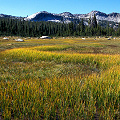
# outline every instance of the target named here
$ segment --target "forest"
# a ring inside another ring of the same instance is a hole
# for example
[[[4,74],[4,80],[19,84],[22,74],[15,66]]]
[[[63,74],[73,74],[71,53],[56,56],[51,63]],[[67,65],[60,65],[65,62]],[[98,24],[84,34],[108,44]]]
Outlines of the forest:
[[[84,20],[82,19],[77,25],[74,21],[72,22],[67,24],[63,22],[63,23],[48,22],[44,21],[37,22],[31,21],[26,21],[23,19],[16,19],[4,18],[0,18],[0,36],[12,36],[33,37],[39,37],[44,35],[45,36],[66,36],[86,36],[120,36],[120,22],[118,28],[115,29],[111,27],[110,26],[108,21],[107,27],[101,27],[96,21],[96,16],[92,17],[94,18],[88,20],[88,25],[84,25]]]

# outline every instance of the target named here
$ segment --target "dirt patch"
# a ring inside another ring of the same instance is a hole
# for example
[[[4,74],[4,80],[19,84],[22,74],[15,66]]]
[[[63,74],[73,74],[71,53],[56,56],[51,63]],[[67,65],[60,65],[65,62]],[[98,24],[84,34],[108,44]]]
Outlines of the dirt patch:
[[[93,47],[92,48],[94,52],[92,52],[96,54],[97,53],[102,53],[101,50],[102,52],[103,48]]]
[[[120,46],[114,45],[106,45],[113,48],[118,47]]]

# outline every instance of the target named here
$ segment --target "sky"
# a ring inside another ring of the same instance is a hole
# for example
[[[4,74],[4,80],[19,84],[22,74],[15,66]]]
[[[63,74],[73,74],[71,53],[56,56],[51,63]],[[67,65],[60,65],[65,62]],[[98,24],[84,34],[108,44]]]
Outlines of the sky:
[[[37,12],[44,11],[51,12],[49,13],[54,13],[71,12],[73,14],[85,14],[90,12],[94,10],[100,11],[108,14],[114,12],[120,13],[120,0],[0,0],[0,14],[5,14],[9,15],[18,16],[24,17],[29,16]]]

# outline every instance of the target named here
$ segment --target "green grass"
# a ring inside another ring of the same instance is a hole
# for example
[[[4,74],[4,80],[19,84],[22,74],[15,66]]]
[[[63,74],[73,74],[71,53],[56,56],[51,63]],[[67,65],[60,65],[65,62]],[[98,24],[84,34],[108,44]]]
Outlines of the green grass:
[[[0,109],[0,118],[3,119],[57,119],[61,120],[62,119],[105,119],[120,119],[120,59],[120,39],[118,38],[115,40],[113,39],[110,41],[105,38],[96,38],[96,40],[93,38],[86,38],[86,40],[82,40],[81,38],[60,38],[48,40],[41,40],[33,38],[31,39],[25,39],[25,42],[15,42],[11,37],[8,42],[1,39],[0,44]]]

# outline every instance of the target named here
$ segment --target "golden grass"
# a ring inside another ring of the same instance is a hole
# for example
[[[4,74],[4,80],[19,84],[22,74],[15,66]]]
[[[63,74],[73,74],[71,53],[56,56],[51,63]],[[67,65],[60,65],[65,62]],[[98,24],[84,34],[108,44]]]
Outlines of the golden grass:
[[[120,68],[118,67],[114,67],[110,69],[112,70],[108,70],[101,74],[100,76],[95,74],[89,76],[84,78],[79,78],[75,79],[65,78],[57,79],[55,78],[51,80],[47,79],[43,81],[37,80],[24,80],[20,81],[16,80],[13,82],[5,82],[1,81],[0,88],[2,91],[0,95],[1,97],[1,105],[3,116],[6,119],[12,118],[12,116],[13,116],[20,119],[30,118],[28,119],[39,119],[37,118],[52,119],[64,119],[64,118],[71,119],[77,119],[75,118],[82,119],[89,119],[89,118],[93,119],[97,116],[101,119],[112,119],[119,118],[119,112],[120,108],[119,104],[120,80],[119,82],[120,76]]]
[[[74,45],[62,44],[40,46],[24,48],[19,48],[2,51],[0,54],[0,65],[5,67],[0,69],[2,77],[0,77],[0,96],[1,102],[0,100],[1,114],[3,119],[63,119],[104,119],[104,120],[108,119],[112,120],[113,119],[120,119],[120,58],[119,54],[112,55],[106,54],[105,55],[101,54],[88,54],[70,53],[63,52],[66,50],[71,48],[75,50],[76,40],[71,39],[70,43],[74,43]],[[71,64],[75,66],[79,65],[88,66],[92,69],[96,69],[95,73],[89,74],[85,74],[84,78],[81,74],[75,76],[65,75],[61,77],[53,75],[52,77],[47,78],[43,79],[35,77],[30,77],[30,74],[34,74],[31,72],[26,73],[27,69],[29,71],[35,70],[36,75],[41,73],[36,71],[45,69],[43,76],[45,75],[46,67],[48,64],[53,70],[53,66],[52,61],[55,65],[55,70],[62,67],[63,64]],[[21,78],[21,76],[19,80],[19,74],[13,79],[6,79],[5,75],[12,73],[12,70],[17,71],[23,75],[22,71],[25,72],[26,77]],[[89,43],[93,46],[100,45],[99,43]],[[9,63],[8,65],[5,63]],[[19,65],[19,69],[17,68]],[[26,67],[26,69],[22,67]],[[19,70],[24,69],[21,71]],[[14,67],[11,66],[14,65]],[[29,65],[29,67],[26,66]]]

